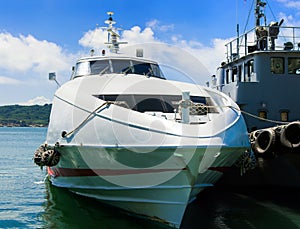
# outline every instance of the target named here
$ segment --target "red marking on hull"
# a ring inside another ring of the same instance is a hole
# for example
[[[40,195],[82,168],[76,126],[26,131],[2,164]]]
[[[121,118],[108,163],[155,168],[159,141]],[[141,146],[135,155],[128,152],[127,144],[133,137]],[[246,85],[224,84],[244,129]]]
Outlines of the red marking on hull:
[[[209,170],[216,171],[223,173],[224,173],[230,169],[230,167],[209,167]]]
[[[47,170],[49,175],[53,177],[57,177],[59,176],[64,177],[68,177],[89,176],[118,176],[122,175],[141,174],[154,173],[169,172],[173,171],[186,170],[186,168],[172,169],[82,169],[68,168],[48,167]],[[210,167],[209,170],[216,171],[223,173],[230,168],[228,167]]]
[[[48,167],[48,174],[51,176],[55,177],[59,176],[66,177],[90,176],[111,176],[137,174],[155,173],[166,172],[184,170],[187,168],[177,169],[79,169],[67,168],[63,168],[51,167],[53,168]]]

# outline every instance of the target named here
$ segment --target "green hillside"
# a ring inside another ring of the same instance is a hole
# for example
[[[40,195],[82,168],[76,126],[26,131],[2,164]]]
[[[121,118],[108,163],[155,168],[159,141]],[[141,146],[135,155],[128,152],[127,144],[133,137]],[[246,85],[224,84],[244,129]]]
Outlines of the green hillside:
[[[47,126],[49,122],[49,118],[51,109],[51,104],[46,104],[42,106],[39,105],[27,106],[16,105],[0,106],[0,126],[20,126],[24,127],[29,126]]]

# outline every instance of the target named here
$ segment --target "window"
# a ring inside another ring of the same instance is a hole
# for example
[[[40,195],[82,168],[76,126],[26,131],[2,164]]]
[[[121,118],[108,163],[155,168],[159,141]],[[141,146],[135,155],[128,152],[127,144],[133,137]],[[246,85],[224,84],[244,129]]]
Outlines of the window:
[[[238,67],[238,72],[237,73],[238,77],[237,81],[238,79],[238,82],[241,82],[242,78],[242,67],[240,64]]]
[[[287,110],[284,110],[280,111],[280,120],[284,122],[287,122],[289,119],[289,112]]]
[[[288,58],[288,73],[291,74],[295,74],[300,75],[300,58]]]
[[[90,64],[91,74],[101,74],[108,73],[110,69],[108,68],[110,68],[108,60],[103,60],[99,61],[91,61]]]
[[[274,74],[283,74],[284,72],[284,58],[280,57],[271,57],[271,72]]]
[[[129,68],[130,70],[131,65],[129,60],[112,60],[112,68],[114,73],[123,73],[128,71]]]
[[[226,84],[230,83],[229,82],[229,69],[226,69]]]
[[[248,60],[248,73],[249,75],[254,72],[254,60],[250,60],[249,62]]]
[[[238,70],[236,66],[232,68],[231,82],[234,82],[236,78]]]
[[[106,59],[102,60],[81,61],[76,64],[74,78],[81,76],[94,75],[100,75],[108,73],[125,74],[136,74],[165,79],[165,78],[158,64],[154,63],[144,62],[127,59]]]
[[[263,110],[260,110],[259,113],[259,117],[263,119],[267,119],[267,111]]]
[[[249,81],[250,83],[251,79],[251,75],[254,71],[254,60],[250,60],[246,63],[247,71],[247,77],[246,81]]]
[[[89,62],[80,62],[76,64],[75,72],[75,76],[74,77],[84,76],[85,75],[89,75],[91,71]]]
[[[161,78],[165,79],[162,72],[157,64],[148,63],[133,61],[133,66],[130,72],[127,73],[131,73],[143,75],[150,76]]]

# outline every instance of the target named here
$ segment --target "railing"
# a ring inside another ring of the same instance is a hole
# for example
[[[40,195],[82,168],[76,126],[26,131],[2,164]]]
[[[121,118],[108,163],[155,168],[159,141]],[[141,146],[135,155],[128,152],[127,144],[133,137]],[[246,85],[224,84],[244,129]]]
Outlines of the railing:
[[[253,29],[241,35],[225,45],[226,47],[226,54],[227,62],[235,61],[234,60],[246,55],[255,51],[268,51],[266,50],[275,51],[280,51],[284,50],[293,51],[300,51],[300,27],[294,27],[262,26],[253,28]]]

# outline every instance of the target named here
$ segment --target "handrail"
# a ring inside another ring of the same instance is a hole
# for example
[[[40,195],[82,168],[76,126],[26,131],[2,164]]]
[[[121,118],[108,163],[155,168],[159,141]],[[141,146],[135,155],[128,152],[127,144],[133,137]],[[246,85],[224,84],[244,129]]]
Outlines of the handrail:
[[[255,51],[300,51],[300,27],[288,26],[260,26],[261,30],[267,31],[267,36],[261,36],[258,40],[257,35],[256,27],[239,36],[229,42],[225,44],[226,48],[226,57],[228,62],[234,61],[236,59],[249,54]],[[279,29],[279,34],[275,36],[270,36],[270,29]],[[261,42],[265,42],[263,46]]]

